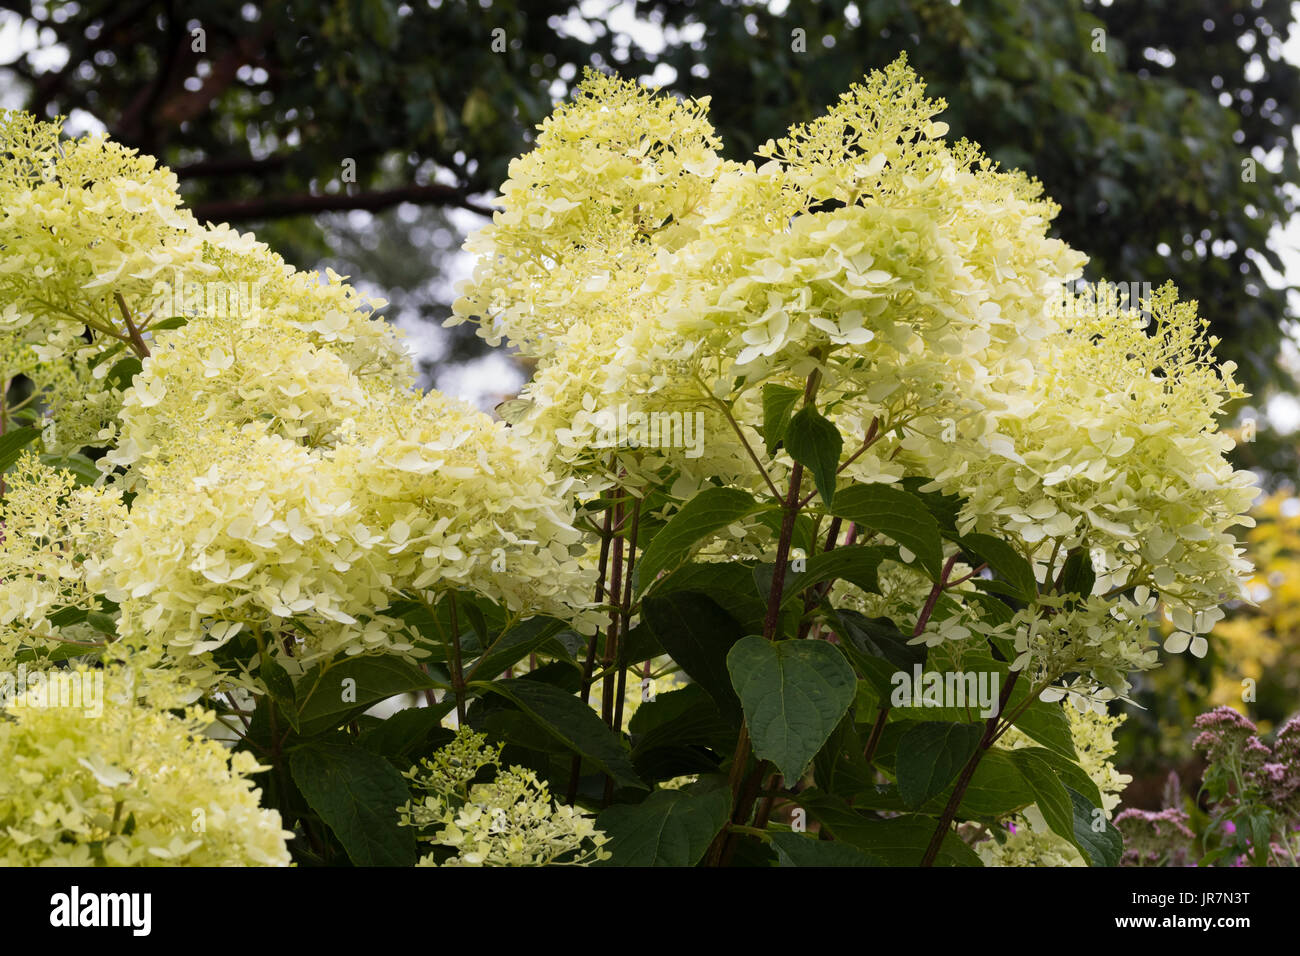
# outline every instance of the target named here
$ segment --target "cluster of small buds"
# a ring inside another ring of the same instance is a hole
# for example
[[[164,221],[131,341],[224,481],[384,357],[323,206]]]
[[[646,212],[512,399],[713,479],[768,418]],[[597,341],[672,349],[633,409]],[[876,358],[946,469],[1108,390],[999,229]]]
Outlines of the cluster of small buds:
[[[1285,817],[1294,821],[1300,817],[1300,717],[1291,717],[1278,732],[1270,752],[1262,765],[1253,771],[1253,780],[1261,791],[1263,802]],[[1246,747],[1259,742],[1253,738]]]
[[[558,805],[552,800],[548,785],[532,771],[515,765],[504,770],[500,764],[501,745],[490,745],[485,735],[461,727],[453,740],[405,774],[414,788],[429,794],[397,808],[400,824],[422,830],[439,827],[432,835],[420,835],[420,839],[455,851],[439,863],[438,854],[428,853],[419,860],[419,866],[538,866],[555,864],[582,865],[610,858],[610,853],[602,848],[609,838],[595,828],[594,819],[569,805]],[[474,782],[489,767],[497,768],[490,782]]]
[[[1220,761],[1244,750],[1250,740],[1258,743],[1256,725],[1246,717],[1230,707],[1220,706],[1196,718],[1194,725],[1200,732],[1193,743],[1194,748],[1204,752],[1210,762]]]
[[[1164,865],[1175,866],[1192,866],[1189,854],[1196,836],[1188,825],[1190,818],[1186,811],[1176,807],[1167,807],[1157,812],[1133,808],[1122,810],[1114,819],[1115,826],[1124,834],[1125,849],[1120,863],[1124,866]]]

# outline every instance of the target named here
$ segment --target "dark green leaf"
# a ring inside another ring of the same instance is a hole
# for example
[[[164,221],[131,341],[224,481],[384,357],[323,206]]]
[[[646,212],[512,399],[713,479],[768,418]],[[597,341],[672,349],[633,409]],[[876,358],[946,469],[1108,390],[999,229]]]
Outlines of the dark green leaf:
[[[340,726],[376,703],[399,694],[435,688],[435,683],[417,667],[395,656],[359,656],[345,659],[328,667],[317,667],[303,676],[296,689],[299,703],[298,722],[302,735],[308,736]]]
[[[762,393],[763,417],[763,434],[766,450],[769,456],[773,455],[784,438],[794,407],[802,398],[803,390],[769,383],[763,386]]]
[[[928,649],[922,644],[909,644],[910,636],[901,632],[890,618],[871,618],[855,610],[842,608],[835,611],[833,621],[839,625],[837,632],[845,643],[846,648],[850,645],[860,651],[883,659],[898,669],[911,674],[914,666],[925,663]]]
[[[807,558],[792,562],[785,579],[783,602],[792,596],[822,582],[841,579],[846,580],[869,593],[879,593],[878,567],[885,558],[896,555],[895,549],[871,546],[853,545],[815,553]]]
[[[311,808],[339,839],[353,863],[359,866],[412,866],[417,855],[415,830],[398,826],[398,807],[406,803],[410,795],[404,778],[386,759],[345,740],[317,742],[293,752],[289,761],[292,778]]]
[[[1123,837],[1113,825],[1101,815],[1101,811],[1077,791],[1067,786],[1067,791],[1072,803],[1074,814],[1074,842],[1092,866],[1117,867],[1123,851]],[[1094,831],[1094,824],[1101,828]]]
[[[1012,595],[1025,602],[1032,601],[1037,593],[1037,585],[1031,565],[1010,545],[994,536],[974,533],[961,537],[960,544],[963,550],[985,563],[1012,588]]]
[[[993,625],[1001,625],[1008,624],[1013,620],[1015,612],[1006,602],[994,595],[982,591],[972,592],[971,597],[989,623]],[[1003,660],[1012,661],[1017,655],[1014,648],[1014,643],[1010,638],[1003,636],[989,636],[990,644],[998,650]]]
[[[536,651],[564,628],[564,623],[554,618],[542,617],[533,617],[496,636],[488,645],[484,653],[467,671],[466,680],[495,677]]]
[[[142,372],[142,363],[138,357],[131,355],[116,362],[112,367],[106,377],[107,383],[122,392],[132,385],[134,376]]]
[[[1059,592],[1065,594],[1076,594],[1086,597],[1091,594],[1095,583],[1095,573],[1089,552],[1083,547],[1070,553],[1064,565],[1060,580]]]
[[[922,566],[936,579],[940,576],[942,561],[942,541],[937,520],[916,496],[897,487],[881,484],[856,484],[840,491],[831,510],[833,514],[867,529],[883,534],[914,553]]]
[[[727,820],[731,810],[731,792],[726,786],[712,786],[701,791],[657,790],[639,804],[612,806],[598,815],[596,826],[609,837],[608,849],[613,857],[602,865],[691,867],[697,864]]]
[[[296,733],[299,729],[298,716],[293,680],[283,666],[270,656],[263,656],[258,673],[277,707],[278,712],[287,718]]]
[[[78,485],[83,486],[93,485],[100,477],[101,473],[94,463],[81,454],[75,453],[61,456],[45,454],[40,455],[40,461],[49,467],[69,472],[75,479]]]
[[[919,866],[938,822],[932,817],[908,815],[887,819],[870,818],[856,811],[842,799],[811,789],[798,795],[798,802],[838,840],[848,843],[881,860],[888,866]],[[972,849],[952,832],[945,836],[936,859],[936,866],[983,866],[982,862]]]
[[[710,598],[697,592],[676,591],[666,594],[656,594],[643,600],[642,614],[664,649],[682,669],[712,697],[724,715],[735,719],[739,715],[740,702],[735,693],[727,664],[727,656],[734,644],[745,636],[742,627]]]
[[[790,456],[812,472],[818,492],[827,507],[831,507],[836,485],[836,471],[843,446],[843,440],[835,426],[811,406],[805,405],[791,419],[785,433],[785,447]]]
[[[766,610],[766,602],[756,589],[753,570],[755,566],[752,562],[732,561],[722,561],[707,563],[687,563],[660,581],[655,590],[655,598],[677,591],[689,591],[700,592],[708,596],[741,625],[745,633],[761,633]]]
[[[744,711],[756,755],[773,762],[791,785],[797,782],[853,702],[857,683],[852,669],[834,645],[818,641],[770,641],[752,635],[736,643],[727,656],[727,666]]]
[[[87,609],[78,607],[64,607],[48,614],[46,619],[50,624],[60,628],[71,626],[85,622],[89,613]]]
[[[1014,721],[1015,726],[1038,742],[1056,751],[1069,760],[1076,759],[1069,722],[1061,704],[1038,699],[1028,706]],[[1021,704],[1027,691],[1022,682],[1018,682],[1008,700],[1008,710],[1012,711]]]
[[[852,714],[845,716],[814,759],[813,770],[816,786],[825,792],[849,795],[874,787],[875,772],[864,756],[865,741],[858,733]],[[861,681],[857,703],[861,706]]]
[[[673,745],[634,753],[634,765],[643,780],[656,782],[670,780],[684,775],[718,773],[722,759],[711,751],[696,745],[678,746]]]
[[[430,706],[408,708],[395,712],[363,732],[357,740],[362,747],[405,765],[403,770],[421,756],[427,756],[451,739],[453,733],[441,727],[441,719],[454,708],[455,702],[450,696],[445,700]]]
[[[14,663],[29,663],[38,661],[47,663],[94,655],[102,654],[102,647],[91,648],[82,644],[60,643],[54,646],[30,647],[17,650],[14,659]]]
[[[127,342],[120,341],[110,347],[97,353],[88,360],[87,364],[88,368],[93,369],[107,360],[114,357],[126,348]]]
[[[615,734],[586,703],[550,684],[524,678],[489,682],[474,682],[474,689],[499,695],[511,701],[553,737],[566,747],[601,768],[620,786],[646,788],[632,766],[628,751],[620,735]]]
[[[34,427],[24,427],[9,430],[0,436],[0,472],[7,471],[19,458],[24,448],[39,438],[41,434],[41,429]]]
[[[639,590],[643,590],[653,583],[660,571],[669,570],[686,558],[697,542],[756,511],[760,506],[748,492],[730,488],[707,488],[686,502],[647,546],[638,564]]]
[[[1095,782],[1077,763],[1075,756],[1067,757],[1056,751],[1045,748],[1034,748],[1035,753],[1052,767],[1067,788],[1075,790],[1082,795],[1094,806],[1100,806],[1102,802],[1100,791]]]
[[[918,808],[931,797],[947,788],[975,752],[984,731],[983,725],[963,723],[931,722],[915,723],[899,741],[896,769],[899,792],[908,807]]]
[[[653,630],[646,622],[642,621],[633,626],[630,631],[620,637],[618,651],[624,662],[629,665],[641,663],[663,655],[665,652]]]
[[[916,496],[926,507],[935,518],[941,530],[943,536],[955,541],[959,539],[957,524],[962,509],[963,499],[953,495],[946,495],[936,491],[925,491],[919,490],[931,482],[927,478],[916,476],[902,478],[899,483],[904,490]]]
[[[1074,827],[1074,810],[1066,789],[1050,765],[1033,752],[1039,748],[1027,748],[1008,751],[1022,777],[1026,782],[1034,796],[1034,801],[1049,827],[1058,835],[1071,842],[1075,842]]]
[[[958,809],[958,818],[999,818],[1023,808],[1033,802],[1033,794],[1017,770],[1008,750],[994,747],[985,753],[971,778]],[[923,808],[927,812],[939,814],[951,796],[954,786],[949,785],[944,792]]]
[[[669,746],[708,745],[729,739],[734,742],[736,732],[734,723],[723,717],[714,701],[699,683],[694,683],[659,696],[654,700],[642,703],[634,713],[629,723],[629,730],[633,738],[633,759],[655,749]]]
[[[847,843],[820,840],[813,836],[787,831],[776,831],[771,834],[771,844],[776,847],[781,866],[828,867],[863,867],[884,865],[881,860]]]

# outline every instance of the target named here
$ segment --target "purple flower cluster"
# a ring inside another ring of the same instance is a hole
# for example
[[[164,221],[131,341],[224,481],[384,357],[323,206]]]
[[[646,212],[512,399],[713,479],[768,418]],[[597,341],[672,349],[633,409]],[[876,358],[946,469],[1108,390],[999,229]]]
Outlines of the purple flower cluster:
[[[1246,747],[1249,741],[1253,741],[1263,747],[1256,736],[1257,726],[1247,718],[1228,706],[1221,706],[1197,717],[1194,723],[1195,728],[1201,731],[1193,743],[1194,748],[1205,752],[1208,762],[1217,762],[1233,755]],[[1264,747],[1264,756],[1269,754]]]
[[[1178,807],[1168,807],[1159,811],[1150,811],[1133,808],[1121,811],[1114,819],[1114,824],[1123,833],[1125,848],[1120,865],[1129,866],[1159,865],[1180,866],[1194,865],[1189,853],[1196,836],[1188,825],[1189,815]]]
[[[1288,720],[1278,732],[1273,749],[1275,757],[1283,762],[1292,764],[1300,763],[1300,715]]]
[[[1256,724],[1230,707],[1219,707],[1196,718],[1194,747],[1205,754],[1208,765],[1205,771],[1203,792],[1207,793],[1212,817],[1209,827],[1228,839],[1218,853],[1233,849],[1228,865],[1245,865],[1263,862],[1269,865],[1296,865],[1295,834],[1300,831],[1300,716],[1289,719],[1278,732],[1272,749],[1259,738]],[[1126,808],[1113,820],[1126,839],[1122,865],[1195,865],[1192,853],[1197,840],[1180,805],[1182,800],[1175,777],[1166,791],[1166,808],[1157,812]],[[1261,825],[1270,833],[1267,856],[1253,838]],[[1251,832],[1243,842],[1236,821],[1249,820]]]

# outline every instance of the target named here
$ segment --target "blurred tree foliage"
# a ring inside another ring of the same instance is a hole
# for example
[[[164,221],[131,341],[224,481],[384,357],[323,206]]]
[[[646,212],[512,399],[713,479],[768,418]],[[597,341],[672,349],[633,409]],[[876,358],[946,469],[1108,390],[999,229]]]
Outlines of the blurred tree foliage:
[[[268,4],[199,0],[183,4],[147,0],[2,4],[39,24],[39,47],[66,47],[68,60],[52,69],[36,49],[3,68],[24,88],[28,107],[43,115],[84,110],[101,120],[115,137],[159,156],[176,170],[199,215],[253,227],[299,264],[350,257],[336,247],[345,219],[323,230],[315,217],[347,209],[382,213],[404,203],[485,212],[511,158],[525,148],[532,128],[585,64],[641,76],[660,71],[681,94],[713,96],[713,117],[732,155],[741,158],[904,49],[935,95],[946,98],[952,134],[978,140],[997,160],[1038,176],[1061,207],[1058,234],[1093,257],[1089,276],[1158,284],[1168,277],[1196,299],[1255,391],[1295,387],[1276,360],[1287,317],[1286,290],[1268,287],[1261,267],[1282,265],[1265,244],[1270,229],[1294,210],[1284,184],[1300,179],[1291,135],[1300,105],[1300,73],[1280,57],[1292,15],[1290,0],[1149,0],[1101,5],[1093,0],[796,0],[774,3],[637,0],[634,11],[656,39],[643,43],[563,0],[289,0]],[[352,227],[385,233],[367,258],[372,282],[418,297],[434,291],[447,249],[403,243],[446,226],[443,219],[412,223],[390,214]],[[1294,449],[1273,439],[1243,446],[1243,462],[1280,470],[1294,464]],[[441,302],[394,302],[417,313],[438,313],[450,291]],[[462,340],[444,354],[463,360],[474,348]],[[345,159],[355,160],[355,183],[345,181]]]

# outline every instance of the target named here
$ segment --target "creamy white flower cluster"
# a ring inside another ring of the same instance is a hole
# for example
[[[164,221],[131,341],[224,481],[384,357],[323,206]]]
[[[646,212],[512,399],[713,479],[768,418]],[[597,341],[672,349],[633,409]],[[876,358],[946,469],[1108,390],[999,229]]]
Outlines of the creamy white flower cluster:
[[[415,653],[406,629],[382,613],[396,598],[464,588],[480,592],[517,617],[543,612],[572,618],[587,631],[592,574],[582,568],[567,480],[556,480],[544,459],[503,425],[455,401],[411,391],[415,369],[394,328],[373,315],[384,302],[367,300],[331,271],[325,278],[297,271],[262,244],[225,226],[201,226],[180,205],[174,174],[98,136],[61,143],[58,126],[12,112],[0,118],[5,157],[0,166],[0,291],[7,303],[1,324],[42,359],[82,370],[51,403],[45,450],[58,454],[97,444],[105,500],[126,492],[130,508],[103,508],[87,548],[71,548],[47,538],[24,544],[33,554],[21,569],[15,549],[0,594],[0,617],[26,617],[25,634],[45,634],[48,612],[65,605],[88,609],[94,592],[121,605],[117,634],[138,650],[150,645],[217,681],[211,653],[250,629],[278,635],[269,645],[295,670],[339,651]],[[12,494],[50,498],[61,479],[31,471],[14,476]],[[77,492],[72,503],[86,511],[89,492]]]
[[[761,448],[762,385],[799,389],[817,372],[817,403],[845,439],[840,483],[933,479],[928,487],[965,499],[958,530],[990,533],[1013,544],[1050,593],[1067,555],[1084,550],[1094,561],[1096,601],[1051,626],[1072,628],[1069,640],[1021,635],[1037,672],[1076,651],[1101,686],[1123,687],[1118,672],[1154,663],[1131,634],[1136,619],[1106,610],[1107,597],[1141,585],[1178,619],[1180,634],[1166,646],[1201,653],[1218,604],[1241,595],[1245,563],[1231,528],[1249,522],[1253,477],[1226,462],[1232,442],[1216,425],[1227,402],[1242,395],[1231,364],[1216,365],[1195,306],[1164,287],[1143,303],[1121,301],[1104,285],[1073,295],[1063,310],[1061,293],[1081,272],[1086,257],[1047,234],[1057,208],[1023,174],[1001,171],[970,142],[947,143],[936,102],[901,59],[844,95],[825,115],[760,149],[761,164],[724,161],[705,115],[707,101],[681,102],[614,78],[589,73],[574,99],[543,124],[534,149],[513,163],[502,193],[503,211],[466,244],[480,258],[448,322],[476,321],[489,342],[507,341],[537,363],[514,415],[519,427],[578,474],[674,475],[673,494],[687,495],[711,478],[759,490],[765,486],[749,452]],[[618,402],[639,410],[705,411],[705,456],[694,460],[673,449],[623,449],[614,462],[596,437],[600,412]],[[964,639],[962,624],[939,617],[931,640]],[[780,450],[762,464],[778,483],[790,459]],[[1045,605],[1031,615],[1046,620],[1055,610]]]
[[[92,673],[102,680],[102,713],[93,713],[82,707],[12,701],[0,717],[0,761],[6,769],[0,780],[0,865],[125,866],[286,866],[290,860],[279,812],[259,807],[259,792],[248,777],[263,769],[248,752],[233,752],[200,734],[213,718],[197,707],[176,716],[165,708],[180,704],[175,690],[149,686],[148,701],[141,700],[133,672],[116,668]],[[85,668],[65,673],[89,685],[92,672]]]
[[[609,852],[602,849],[608,838],[595,827],[593,818],[570,805],[555,805],[546,783],[539,780],[534,772],[521,767],[502,768],[499,764],[501,746],[488,745],[483,735],[461,728],[453,741],[405,774],[417,788],[428,792],[427,796],[407,803],[399,809],[402,824],[422,829],[439,826],[435,833],[420,838],[456,851],[439,865],[433,852],[422,857],[418,866],[505,866],[583,865],[609,858]],[[491,782],[473,782],[488,767],[497,770]]]
[[[86,621],[92,612],[106,620],[94,589],[87,584],[84,561],[103,554],[124,524],[127,514],[118,490],[78,487],[70,474],[45,466],[33,455],[26,452],[5,476],[6,490],[0,501],[0,527],[4,542],[0,546],[0,668],[9,669],[21,647],[47,652],[69,641],[91,649],[102,644],[106,637]]]
[[[329,450],[313,449],[256,425],[213,427],[200,447],[173,449],[167,465],[154,468],[146,489],[138,495],[109,556],[90,568],[92,583],[123,606],[121,632],[162,642],[181,659],[217,649],[246,627],[298,634],[301,641],[289,666],[302,668],[320,657],[382,650],[413,653],[407,631],[381,614],[397,594],[463,587],[481,592],[515,614],[546,612],[570,618],[583,630],[595,626],[582,609],[590,597],[589,574],[569,552],[579,536],[561,496],[564,490],[502,424],[433,393],[418,399],[394,400],[360,414]]]

